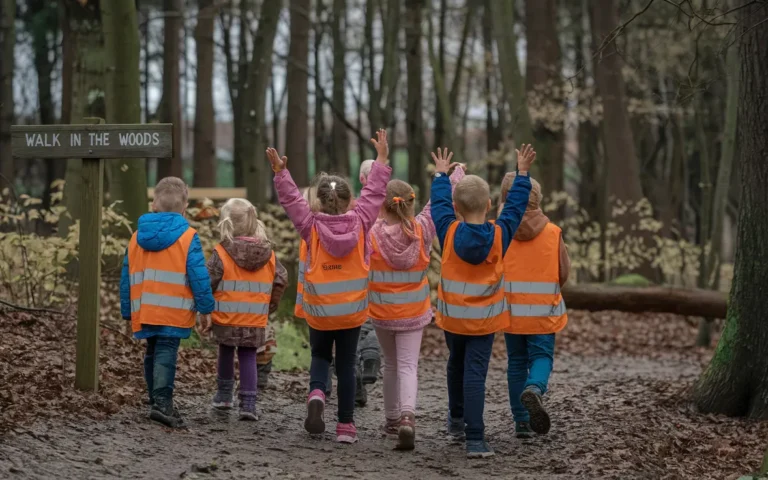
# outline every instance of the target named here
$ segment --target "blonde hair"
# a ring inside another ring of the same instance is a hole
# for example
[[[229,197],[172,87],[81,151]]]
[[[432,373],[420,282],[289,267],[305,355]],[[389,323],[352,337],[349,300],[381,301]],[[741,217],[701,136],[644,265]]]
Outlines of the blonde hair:
[[[485,213],[487,208],[490,197],[490,189],[488,183],[481,178],[475,175],[467,175],[456,185],[453,197],[457,208],[462,215],[477,213]]]
[[[186,209],[188,200],[188,189],[186,184],[181,178],[175,177],[165,177],[160,180],[155,187],[154,192],[153,209],[158,212],[182,212]]]
[[[238,198],[232,198],[225,203],[221,209],[221,219],[218,225],[220,232],[221,241],[231,241],[236,237],[249,237],[269,241],[265,225],[258,217],[257,211],[254,205],[246,199]]]
[[[534,210],[539,209],[543,196],[540,183],[531,177],[530,179],[532,186],[526,210]],[[507,172],[504,177],[501,184],[501,194],[499,200],[499,209],[505,203],[508,193],[511,188],[516,177],[516,172]]]
[[[386,198],[384,204],[385,210],[389,213],[395,215],[398,219],[401,225],[403,231],[409,238],[416,238],[414,221],[415,211],[415,194],[411,185],[401,180],[396,179],[388,182],[386,189]]]

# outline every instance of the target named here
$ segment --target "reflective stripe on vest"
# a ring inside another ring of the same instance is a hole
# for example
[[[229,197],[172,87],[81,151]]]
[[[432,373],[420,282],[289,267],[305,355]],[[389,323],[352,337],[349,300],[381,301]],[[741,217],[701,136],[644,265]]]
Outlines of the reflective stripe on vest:
[[[477,265],[467,263],[456,254],[454,247],[455,233],[461,223],[454,221],[449,228],[444,242],[441,277],[438,292],[438,302],[436,312],[436,322],[439,327],[454,334],[469,335],[489,335],[504,329],[509,325],[509,309],[505,298],[504,285],[501,228],[494,226],[494,243],[485,261]]]
[[[308,246],[307,259],[305,263],[304,280],[301,299],[303,312],[310,327],[317,330],[338,330],[355,328],[366,322],[368,315],[368,299],[367,295],[369,268],[365,260],[366,237],[361,229],[357,245],[343,257],[334,257],[325,249],[320,241],[317,230],[313,226]]]
[[[558,333],[567,323],[567,312],[559,283],[559,269],[561,230],[556,225],[548,223],[537,236],[529,240],[512,240],[504,260],[505,270],[505,292],[510,314],[510,324],[504,331],[512,334],[529,335]]]
[[[190,328],[194,326],[195,316],[195,301],[186,273],[187,257],[191,243],[197,233],[189,226],[175,242],[162,251],[151,251],[143,249],[138,243],[137,232],[132,236],[127,250],[128,258],[130,297],[132,328],[134,332],[141,330],[142,324],[174,327],[179,328]]]
[[[305,318],[306,315],[303,308],[303,293],[305,280],[307,253],[307,244],[302,238],[300,241],[299,257],[296,301],[294,309],[294,315],[298,318]]]
[[[383,305],[394,305],[412,303],[421,302],[430,297],[430,289],[428,284],[414,291],[398,293],[385,293],[369,291],[368,297],[370,302],[373,303]]]
[[[212,314],[213,323],[226,326],[263,328],[267,326],[272,291],[276,273],[276,254],[272,252],[269,261],[257,270],[247,270],[239,266],[222,246],[218,245],[215,250],[222,263],[222,278],[214,293],[215,305]]]
[[[374,271],[372,270],[369,277],[371,281],[381,283],[418,283],[426,279],[427,271],[416,272],[394,271]]]

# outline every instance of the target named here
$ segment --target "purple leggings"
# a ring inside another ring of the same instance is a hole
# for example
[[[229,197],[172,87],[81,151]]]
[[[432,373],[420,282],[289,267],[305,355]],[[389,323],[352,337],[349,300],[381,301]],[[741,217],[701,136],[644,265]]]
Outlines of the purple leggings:
[[[234,360],[235,348],[237,348],[239,362],[240,380],[240,393],[251,393],[255,394],[257,391],[257,348],[253,347],[234,347],[220,344],[218,352],[218,378],[225,380],[234,380]]]

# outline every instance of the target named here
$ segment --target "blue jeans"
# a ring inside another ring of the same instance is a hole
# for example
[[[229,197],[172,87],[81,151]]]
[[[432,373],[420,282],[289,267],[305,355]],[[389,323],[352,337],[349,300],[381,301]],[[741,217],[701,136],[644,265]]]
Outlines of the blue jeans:
[[[472,336],[455,334],[445,331],[445,339],[450,352],[447,368],[447,374],[449,409],[450,416],[455,419],[463,418],[466,425],[465,432],[467,440],[484,440],[484,424],[483,420],[485,397],[485,385],[492,349],[494,334],[478,336]]]
[[[157,336],[148,338],[144,360],[144,374],[149,394],[151,404],[166,408],[173,405],[173,393],[176,369],[178,348],[180,344],[180,338]]]
[[[529,422],[529,414],[519,399],[524,389],[529,386],[535,386],[544,394],[547,390],[548,382],[553,366],[553,361],[555,341],[555,334],[522,335],[512,334],[505,334],[505,339],[508,356],[508,369],[507,374],[509,398],[512,413],[515,421]]]
[[[352,423],[354,419],[354,405],[356,386],[357,347],[360,334],[360,327],[350,329],[323,331],[310,328],[311,363],[310,368],[310,392],[317,389],[326,392],[329,379],[329,372],[330,364],[333,358],[333,348],[335,343],[335,365],[337,377],[338,417],[339,423]]]

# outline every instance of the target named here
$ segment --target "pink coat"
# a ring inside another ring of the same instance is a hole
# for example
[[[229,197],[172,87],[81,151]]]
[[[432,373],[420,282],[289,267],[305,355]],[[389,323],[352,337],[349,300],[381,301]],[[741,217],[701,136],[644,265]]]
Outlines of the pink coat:
[[[371,229],[371,235],[374,236],[384,261],[391,267],[398,270],[405,270],[411,268],[417,263],[421,246],[417,239],[410,238],[403,232],[399,223],[388,225],[385,219],[379,218]],[[371,320],[376,327],[389,330],[400,331],[418,330],[429,324],[432,318],[432,310],[415,318],[393,319],[382,321],[371,318]],[[429,256],[436,232],[431,216],[431,204],[429,201],[415,219],[421,226],[423,237],[423,244]],[[464,169],[456,168],[450,178],[453,188],[464,176]]]

